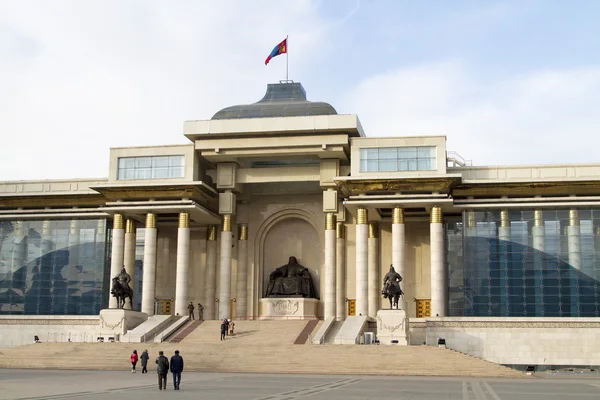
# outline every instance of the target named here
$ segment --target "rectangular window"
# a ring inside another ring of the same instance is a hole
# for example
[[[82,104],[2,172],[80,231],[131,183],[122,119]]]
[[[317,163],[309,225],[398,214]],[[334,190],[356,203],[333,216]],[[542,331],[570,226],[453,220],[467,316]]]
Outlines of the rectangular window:
[[[360,172],[383,172],[406,171],[415,171],[436,170],[436,146],[422,146],[420,147],[396,147],[374,148],[366,148],[360,149]]]
[[[184,155],[170,155],[168,156],[157,156],[129,157],[119,158],[118,163],[117,180],[137,180],[152,179],[175,178],[184,178]]]

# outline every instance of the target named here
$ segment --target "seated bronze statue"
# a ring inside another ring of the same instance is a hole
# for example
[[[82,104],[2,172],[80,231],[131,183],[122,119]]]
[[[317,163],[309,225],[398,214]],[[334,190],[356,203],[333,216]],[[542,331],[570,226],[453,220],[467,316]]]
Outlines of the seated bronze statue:
[[[298,263],[296,258],[291,256],[288,263],[274,270],[270,275],[265,297],[293,297],[318,298],[317,294],[314,287],[309,270]]]

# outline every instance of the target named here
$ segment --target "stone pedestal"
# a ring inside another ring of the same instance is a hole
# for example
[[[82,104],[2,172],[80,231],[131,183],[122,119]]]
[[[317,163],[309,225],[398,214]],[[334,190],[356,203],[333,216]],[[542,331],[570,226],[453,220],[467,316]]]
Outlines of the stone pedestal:
[[[319,300],[310,298],[303,298],[264,298],[260,299],[259,319],[289,320],[296,319],[317,319],[317,306]]]
[[[409,337],[409,333],[408,318],[404,310],[379,310],[376,317],[377,323],[377,339],[379,340],[381,345],[409,345],[410,342]],[[397,341],[397,343],[392,343],[392,341]]]
[[[148,315],[145,313],[135,311],[120,309],[104,309],[100,311],[99,320],[99,329],[102,334],[114,333],[115,334],[123,335],[143,323],[148,319]]]

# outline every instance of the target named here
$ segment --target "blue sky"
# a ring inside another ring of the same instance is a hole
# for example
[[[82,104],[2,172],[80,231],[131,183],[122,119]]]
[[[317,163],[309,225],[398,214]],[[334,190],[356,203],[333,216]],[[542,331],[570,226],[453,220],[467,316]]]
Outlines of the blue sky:
[[[449,147],[477,165],[596,162],[600,139],[600,1],[483,1],[315,0],[279,1],[264,0],[182,1],[174,2],[143,0],[74,1],[6,0],[0,3],[0,126],[3,152],[0,180],[107,177],[109,147],[187,143],[182,131],[183,120],[208,119],[222,107],[260,100],[267,84],[285,78],[285,57],[278,57],[265,67],[263,61],[275,44],[289,34],[290,79],[302,82],[311,100],[330,102],[341,113],[357,113],[368,136],[446,134]]]

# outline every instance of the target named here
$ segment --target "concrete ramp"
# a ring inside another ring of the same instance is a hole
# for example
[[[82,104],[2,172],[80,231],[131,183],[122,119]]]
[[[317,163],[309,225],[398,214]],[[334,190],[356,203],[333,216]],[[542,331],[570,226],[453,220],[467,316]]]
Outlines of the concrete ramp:
[[[123,342],[140,343],[152,340],[156,334],[160,332],[173,322],[171,321],[176,317],[169,315],[155,315],[150,317],[144,322],[126,334],[120,337],[120,341]]]
[[[363,333],[368,324],[368,316],[349,316],[344,322],[334,339],[334,344],[358,344],[358,340],[359,336]]]

